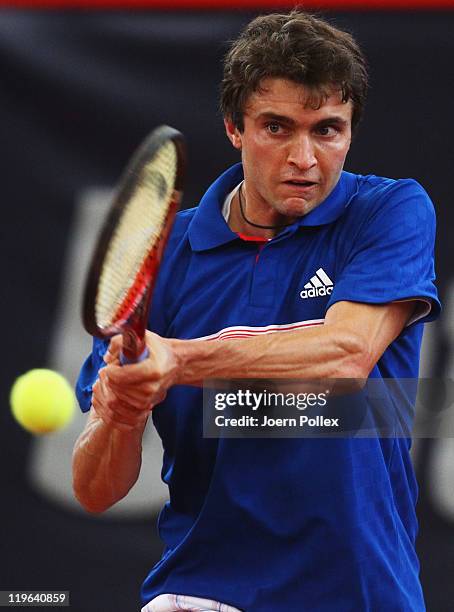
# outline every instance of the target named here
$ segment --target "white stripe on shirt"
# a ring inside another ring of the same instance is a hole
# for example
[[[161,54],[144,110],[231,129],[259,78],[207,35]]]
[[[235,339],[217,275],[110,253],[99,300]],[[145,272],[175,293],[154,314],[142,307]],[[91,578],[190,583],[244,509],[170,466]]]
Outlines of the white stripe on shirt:
[[[161,594],[143,607],[140,612],[176,612],[180,611],[195,612],[242,612],[241,610],[220,602],[186,595],[166,594]]]

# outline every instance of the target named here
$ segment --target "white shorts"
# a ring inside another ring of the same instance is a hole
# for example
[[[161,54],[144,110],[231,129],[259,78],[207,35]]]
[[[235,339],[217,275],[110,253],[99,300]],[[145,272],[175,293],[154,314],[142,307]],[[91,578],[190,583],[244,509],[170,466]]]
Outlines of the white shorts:
[[[241,610],[214,600],[203,599],[186,595],[162,594],[152,600],[141,609],[141,612],[176,612],[180,611],[201,612],[242,612]]]

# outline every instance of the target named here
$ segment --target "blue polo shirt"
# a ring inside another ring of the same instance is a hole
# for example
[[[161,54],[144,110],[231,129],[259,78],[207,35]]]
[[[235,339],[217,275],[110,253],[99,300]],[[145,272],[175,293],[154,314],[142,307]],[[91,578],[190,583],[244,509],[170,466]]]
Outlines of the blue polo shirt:
[[[169,488],[170,499],[159,516],[159,532],[166,549],[143,583],[142,596],[144,603],[162,593],[186,594],[221,601],[250,612],[335,612],[424,610],[415,545],[417,526],[415,507],[417,489],[409,455],[408,439],[208,439],[202,434],[202,390],[177,385],[151,414],[164,448],[162,476]],[[150,317],[150,328],[163,336],[181,338],[213,337],[221,340],[322,324],[327,309],[337,301],[345,300],[377,304],[400,300],[419,300],[415,318],[385,352],[370,375],[376,378],[417,378],[423,322],[436,318],[440,309],[434,285],[433,251],[435,227],[433,207],[424,189],[414,180],[394,180],[343,172],[336,187],[323,203],[261,247],[238,237],[228,226],[220,211],[227,195],[242,179],[241,164],[228,169],[208,190],[197,208],[180,212],[172,232],[155,289]],[[84,365],[76,388],[83,411],[90,408],[91,391],[107,345],[95,338],[93,351]]]

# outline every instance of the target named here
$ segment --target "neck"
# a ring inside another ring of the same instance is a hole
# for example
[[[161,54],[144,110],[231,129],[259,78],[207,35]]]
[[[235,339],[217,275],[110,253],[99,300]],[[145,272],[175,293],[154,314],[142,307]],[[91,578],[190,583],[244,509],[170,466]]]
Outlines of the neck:
[[[247,200],[243,191],[244,181],[240,186],[236,196],[237,204],[235,208],[237,212],[236,218],[240,223],[240,231],[246,234],[264,237],[267,238],[272,238],[285,228],[292,224],[293,222],[270,224],[259,223],[252,215],[250,216],[248,212]]]

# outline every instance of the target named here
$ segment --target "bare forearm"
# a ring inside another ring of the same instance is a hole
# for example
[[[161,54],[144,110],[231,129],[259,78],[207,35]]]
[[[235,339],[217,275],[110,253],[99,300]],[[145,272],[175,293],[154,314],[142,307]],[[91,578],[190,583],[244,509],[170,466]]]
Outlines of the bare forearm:
[[[205,380],[215,378],[248,378],[327,379],[353,379],[357,383],[365,380],[387,347],[401,332],[413,307],[411,303],[394,303],[382,305],[374,305],[338,302],[329,309],[326,315],[324,325],[285,332],[262,334],[249,338],[224,341],[220,340],[183,340],[163,338],[149,331],[146,336],[150,357],[130,367],[121,367],[116,364],[121,347],[121,337],[117,336],[111,340],[107,356],[108,365],[105,369],[114,392],[121,395],[123,389],[141,389],[146,406],[155,405],[163,400],[169,388],[175,385],[201,385]]]
[[[135,483],[140,473],[143,430],[121,431],[104,422],[100,417],[92,414],[86,427],[76,443],[73,456],[73,482],[75,495],[86,510],[93,512],[102,512],[124,497]]]
[[[360,338],[350,331],[319,326],[320,327],[288,332],[280,332],[244,339],[225,341],[174,341],[174,348],[178,355],[181,364],[178,377],[178,384],[199,384],[206,378],[340,378],[368,376],[368,368],[372,366],[367,355],[367,348]]]

